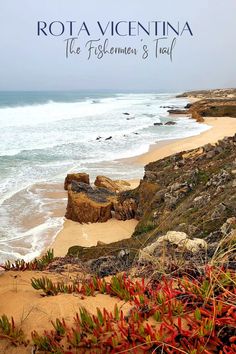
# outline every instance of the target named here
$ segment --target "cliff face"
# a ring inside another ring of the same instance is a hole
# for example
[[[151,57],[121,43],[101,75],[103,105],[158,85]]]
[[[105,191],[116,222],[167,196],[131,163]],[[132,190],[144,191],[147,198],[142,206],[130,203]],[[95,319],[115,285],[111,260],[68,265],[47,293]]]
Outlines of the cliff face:
[[[223,139],[214,146],[209,144],[200,148],[176,154],[158,161],[148,164],[145,168],[145,174],[138,187],[134,190],[119,193],[118,202],[123,205],[131,200],[135,203],[134,213],[133,217],[137,218],[139,222],[131,239],[125,240],[107,245],[85,248],[77,246],[70,248],[69,254],[76,255],[82,260],[86,260],[101,257],[109,253],[110,257],[119,257],[120,250],[123,250],[131,262],[140,250],[171,230],[185,232],[190,239],[195,238],[204,239],[208,245],[207,257],[211,257],[219,242],[226,234],[236,227],[236,136]]]
[[[159,161],[148,164],[145,168],[145,174],[140,186],[137,191],[140,201],[142,200],[142,189],[143,184],[156,186],[157,191],[153,195],[148,204],[140,202],[138,208],[140,221],[137,226],[135,234],[142,234],[144,229],[148,227],[154,229],[159,232],[163,233],[169,230],[179,230],[187,232],[191,236],[203,238],[208,237],[213,233],[217,232],[227,219],[236,215],[236,135],[231,138],[226,138],[222,140],[215,146],[209,144],[200,148],[170,156]]]
[[[201,116],[202,118],[207,116],[212,117],[236,117],[236,99],[234,98],[222,99],[218,99],[214,98],[216,99],[203,99],[192,104],[187,107],[189,107],[189,111],[187,112],[191,113],[194,119],[196,115],[197,121]]]
[[[197,99],[197,101],[191,104],[188,104],[185,108],[185,110],[173,109],[169,110],[169,113],[180,114],[191,114],[192,118],[193,118],[200,122],[204,122],[204,117],[236,117],[236,89],[220,89],[216,90],[212,90],[206,91],[207,90],[199,91],[193,91],[184,93],[176,97],[185,97]]]

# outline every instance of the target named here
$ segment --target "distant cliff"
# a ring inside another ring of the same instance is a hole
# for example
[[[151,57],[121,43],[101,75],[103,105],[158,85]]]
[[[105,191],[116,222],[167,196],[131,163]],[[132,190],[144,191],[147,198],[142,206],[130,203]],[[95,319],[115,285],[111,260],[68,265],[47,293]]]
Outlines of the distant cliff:
[[[174,109],[170,109],[168,113],[177,114],[189,114],[195,119],[200,122],[204,122],[204,117],[236,117],[236,89],[217,89],[219,90],[199,91],[192,91],[184,93],[176,97],[186,97],[197,101],[186,105],[185,110]]]

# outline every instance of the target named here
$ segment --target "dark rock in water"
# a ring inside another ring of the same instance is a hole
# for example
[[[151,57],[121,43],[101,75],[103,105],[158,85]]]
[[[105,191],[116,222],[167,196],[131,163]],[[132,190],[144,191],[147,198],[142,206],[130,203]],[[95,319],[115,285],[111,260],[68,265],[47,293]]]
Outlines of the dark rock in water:
[[[130,113],[126,112],[124,113],[122,114],[124,115],[130,115]]]
[[[64,189],[67,190],[69,185],[73,182],[71,181],[82,182],[87,184],[91,183],[89,181],[89,175],[85,173],[72,173],[67,175],[65,179],[64,185]]]
[[[134,132],[135,135],[139,135],[139,133],[138,132]]]
[[[167,111],[169,112],[167,113],[172,114],[188,114],[188,110],[182,109],[171,109]]]
[[[129,117],[131,118],[126,118],[126,120],[134,120],[136,118],[134,117]]]
[[[176,110],[178,110],[181,109],[177,106],[171,105],[167,105],[169,106],[160,106],[160,108],[169,109]]]
[[[166,125],[176,125],[177,123],[173,121],[169,121],[164,124]]]
[[[160,122],[156,122],[152,125],[157,126],[162,126],[164,124]]]
[[[188,109],[193,105],[190,103],[189,103],[183,108]]]
[[[98,140],[99,140],[103,137],[99,136],[95,139]]]
[[[108,140],[112,139],[112,136],[108,137],[104,140]]]

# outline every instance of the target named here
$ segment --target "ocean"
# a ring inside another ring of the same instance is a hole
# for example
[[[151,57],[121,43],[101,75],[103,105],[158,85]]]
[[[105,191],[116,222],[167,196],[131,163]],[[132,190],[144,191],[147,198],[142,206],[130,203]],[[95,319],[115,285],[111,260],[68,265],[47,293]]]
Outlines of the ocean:
[[[176,99],[174,94],[140,93],[81,92],[63,92],[0,92],[0,249],[0,264],[9,259],[23,258],[29,260],[39,255],[45,247],[50,245],[63,224],[63,216],[59,210],[64,210],[66,205],[66,195],[60,188],[67,173],[73,171],[89,173],[92,181],[98,175],[105,175],[114,179],[137,178],[142,178],[144,169],[140,166],[130,165],[122,159],[138,155],[148,151],[150,144],[161,141],[186,137],[196,135],[210,128],[204,124],[200,124],[185,116],[175,118],[169,117],[166,106],[183,107],[188,102],[184,99]],[[169,126],[154,126],[154,123],[165,123],[169,120],[174,120],[177,125]]]

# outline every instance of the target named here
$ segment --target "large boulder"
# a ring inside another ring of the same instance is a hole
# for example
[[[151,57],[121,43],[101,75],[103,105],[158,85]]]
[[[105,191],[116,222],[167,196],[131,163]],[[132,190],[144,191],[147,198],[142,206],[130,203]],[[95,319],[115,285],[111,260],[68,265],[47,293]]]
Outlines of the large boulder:
[[[70,173],[72,174],[67,174],[66,179],[65,177],[64,188],[66,190],[68,190],[68,185],[69,185],[73,182],[71,181],[82,182],[87,184],[91,183],[89,181],[89,175],[86,173]]]
[[[187,234],[183,232],[174,231],[170,231],[165,235],[160,237],[154,242],[148,246],[139,251],[139,261],[153,261],[154,257],[159,258],[163,257],[163,253],[167,250],[167,258],[174,254],[173,253],[177,256],[179,255],[184,256],[182,255],[186,253],[194,255],[193,256],[202,252],[206,252],[207,248],[207,243],[202,239],[196,238],[190,239]]]
[[[131,189],[131,188],[130,184],[126,181],[119,180],[115,181],[105,176],[97,176],[95,181],[94,184],[95,186],[105,188],[113,192],[118,193],[122,191]]]
[[[112,214],[111,212],[113,208],[114,193],[111,192],[103,188],[93,188],[85,183],[72,181],[72,182],[68,189],[68,201],[66,214],[66,218],[82,223],[94,222],[104,222],[111,218]]]

